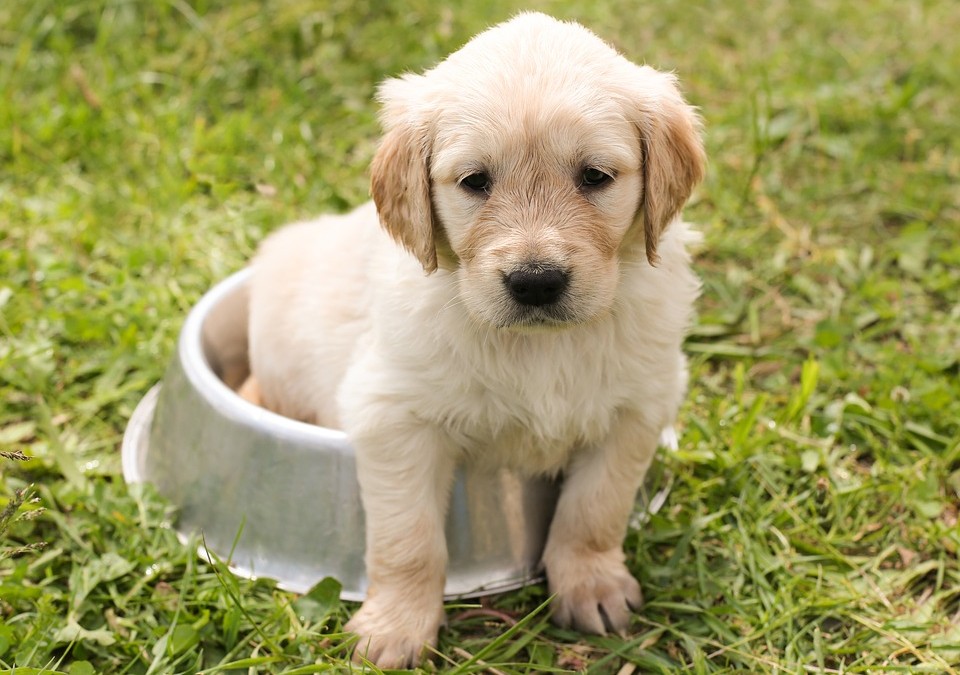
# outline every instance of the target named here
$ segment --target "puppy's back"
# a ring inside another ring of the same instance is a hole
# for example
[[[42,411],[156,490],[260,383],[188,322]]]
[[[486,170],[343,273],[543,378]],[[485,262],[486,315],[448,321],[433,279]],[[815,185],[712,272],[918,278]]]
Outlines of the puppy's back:
[[[374,207],[368,203],[348,214],[292,224],[277,231],[263,242],[254,260],[251,284],[249,334],[251,371],[257,382],[262,404],[273,411],[295,419],[333,427],[340,426],[335,403],[336,393],[357,344],[368,328],[369,291],[367,258],[381,236]]]

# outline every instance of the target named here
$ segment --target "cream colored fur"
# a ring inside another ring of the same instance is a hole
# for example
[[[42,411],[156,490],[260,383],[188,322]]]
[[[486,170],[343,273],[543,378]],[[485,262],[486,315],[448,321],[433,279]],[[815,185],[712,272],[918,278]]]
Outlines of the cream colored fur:
[[[537,14],[524,14],[482,33],[429,72],[387,81],[380,90],[385,136],[372,165],[373,201],[348,214],[290,226],[268,238],[256,259],[251,298],[250,340],[253,377],[245,390],[279,413],[346,430],[355,447],[367,523],[369,596],[347,627],[361,637],[356,651],[383,667],[410,666],[435,639],[444,616],[442,601],[446,555],[443,526],[454,466],[464,459],[511,467],[530,473],[563,474],[564,484],[544,556],[556,623],[592,632],[624,631],[641,599],[640,587],[625,566],[622,545],[637,490],[655,453],[659,432],[672,423],[684,392],[686,375],[681,345],[699,287],[684,246],[693,236],[678,215],[705,168],[698,120],[677,91],[674,76],[632,64],[583,27]],[[526,306],[513,299],[504,278],[517,269],[562,268],[570,282],[559,301],[545,306]],[[612,178],[595,188],[583,183],[586,169],[598,169]],[[490,179],[484,190],[470,189],[461,181],[480,172]]]

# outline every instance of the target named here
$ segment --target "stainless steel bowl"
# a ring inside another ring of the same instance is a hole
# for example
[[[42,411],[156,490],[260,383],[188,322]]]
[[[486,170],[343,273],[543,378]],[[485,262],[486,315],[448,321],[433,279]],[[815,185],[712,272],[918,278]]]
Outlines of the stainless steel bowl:
[[[145,396],[131,419],[123,439],[123,472],[127,482],[152,482],[179,510],[175,527],[185,541],[190,533],[201,532],[206,546],[242,576],[274,578],[282,588],[302,593],[327,575],[341,581],[343,599],[362,600],[367,587],[364,566],[364,519],[355,472],[354,452],[343,432],[292,421],[242,400],[233,390],[247,377],[247,270],[228,278],[206,294],[188,316],[164,382]],[[492,473],[469,467],[460,470],[454,487],[446,527],[449,561],[445,593],[448,598],[478,596],[516,588],[539,579],[539,560],[558,494],[555,482],[523,479],[507,471]]]

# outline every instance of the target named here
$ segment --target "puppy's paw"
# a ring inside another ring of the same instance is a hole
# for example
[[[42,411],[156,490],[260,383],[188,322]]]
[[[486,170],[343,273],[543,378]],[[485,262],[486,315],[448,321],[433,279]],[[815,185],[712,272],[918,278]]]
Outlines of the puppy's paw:
[[[387,595],[378,595],[367,600],[347,624],[345,630],[357,634],[359,639],[354,650],[353,660],[359,664],[365,660],[373,663],[382,669],[410,668],[420,664],[425,646],[436,646],[439,628],[444,618],[442,602],[438,601],[431,606],[413,607],[401,600],[391,601]]]
[[[629,625],[632,611],[639,608],[642,602],[640,585],[627,569],[620,549],[600,553],[594,552],[576,554],[571,552],[551,554],[545,562],[550,590],[556,596],[553,605],[553,621],[563,627],[570,627],[585,633],[605,634],[609,631],[624,634]]]

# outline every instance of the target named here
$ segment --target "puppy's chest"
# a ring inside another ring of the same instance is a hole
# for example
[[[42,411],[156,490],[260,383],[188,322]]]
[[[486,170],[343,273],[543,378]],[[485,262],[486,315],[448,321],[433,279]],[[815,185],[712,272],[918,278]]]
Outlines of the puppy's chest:
[[[463,368],[459,380],[460,394],[447,396],[442,407],[442,423],[458,441],[467,455],[478,460],[538,472],[553,472],[563,467],[572,449],[601,442],[608,434],[614,418],[625,397],[625,372],[606,359],[579,355],[567,350],[546,350],[527,354],[497,355],[483,364],[483,368]]]

